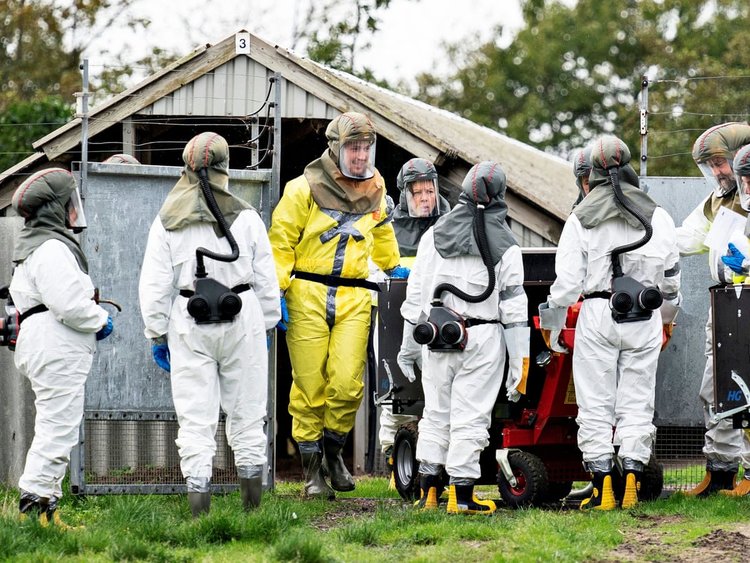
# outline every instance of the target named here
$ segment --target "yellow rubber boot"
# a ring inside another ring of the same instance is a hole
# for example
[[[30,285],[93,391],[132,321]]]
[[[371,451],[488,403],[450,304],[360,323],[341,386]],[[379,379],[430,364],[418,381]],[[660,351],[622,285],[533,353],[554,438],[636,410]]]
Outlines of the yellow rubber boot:
[[[394,461],[392,453],[394,448],[392,446],[387,449],[385,453],[386,460],[386,464],[390,476],[389,481],[388,490],[394,491],[397,490],[396,485],[394,467]]]
[[[639,500],[638,494],[640,490],[641,476],[640,472],[630,471],[625,472],[625,484],[621,507],[624,509],[634,508],[638,504]]]
[[[610,472],[604,473],[594,472],[592,480],[593,490],[591,497],[582,501],[580,507],[581,510],[590,510],[609,511],[616,508],[616,502],[612,484],[612,476]]]
[[[488,515],[494,513],[497,508],[493,500],[479,500],[474,493],[474,485],[450,485],[448,501],[447,512],[453,514],[484,514]]]
[[[732,490],[723,489],[718,492],[722,495],[733,497],[739,497],[746,496],[750,494],[750,480],[748,477],[744,477]]]
[[[415,507],[424,510],[436,510],[438,507],[438,499],[442,493],[442,488],[441,477],[437,475],[428,475],[420,474],[420,499],[415,502]]]
[[[69,525],[62,520],[57,509],[52,511],[48,511],[40,516],[40,523],[43,527],[47,527],[51,524],[57,528],[63,530],[71,531],[74,530],[79,530],[84,528],[84,526],[73,526]]]

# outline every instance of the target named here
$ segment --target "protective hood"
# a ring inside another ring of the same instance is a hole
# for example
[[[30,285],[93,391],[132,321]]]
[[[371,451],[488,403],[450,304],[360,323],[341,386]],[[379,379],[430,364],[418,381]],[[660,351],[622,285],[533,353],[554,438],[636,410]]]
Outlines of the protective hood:
[[[591,160],[592,168],[589,178],[589,193],[585,198],[573,211],[584,228],[590,229],[607,220],[620,217],[635,228],[643,228],[641,223],[616,200],[609,171],[616,170],[620,187],[630,206],[637,208],[646,218],[650,220],[657,205],[647,194],[639,189],[639,178],[629,163],[631,159],[630,151],[623,141],[613,136],[606,136],[597,140],[592,147]]]
[[[20,185],[13,195],[12,206],[18,215],[25,219],[24,226],[16,241],[12,259],[14,263],[22,263],[35,249],[48,240],[53,239],[61,241],[71,250],[83,272],[88,272],[87,260],[78,242],[66,225],[66,205],[76,189],[75,179],[69,171],[59,168],[51,168],[33,174]]]
[[[424,159],[414,158],[403,165],[397,176],[397,186],[399,190],[399,203],[392,214],[393,224],[399,246],[400,255],[406,257],[415,256],[420,239],[426,230],[437,222],[440,217],[450,211],[450,206],[447,200],[438,194],[436,200],[436,211],[428,217],[416,217],[411,215],[408,204],[408,186],[415,181],[423,179],[437,181],[437,172],[433,164]]]
[[[693,145],[692,156],[714,193],[715,197],[721,198],[730,195],[736,188],[731,170],[735,154],[740,147],[750,143],[750,124],[739,122],[729,122],[712,127],[700,135]],[[726,170],[717,178],[717,171],[709,167],[709,162],[714,158],[726,159],[727,163]]]
[[[743,122],[729,122],[712,127],[701,134],[695,142],[692,151],[692,155],[696,163],[700,164],[713,157],[721,157],[731,160],[738,149],[743,146],[750,143],[750,125]]]
[[[210,187],[220,210],[230,227],[241,211],[253,208],[250,204],[230,193],[228,189],[229,147],[225,139],[216,133],[206,132],[196,136],[187,143],[182,155],[185,165],[180,178],[168,195],[159,212],[159,216],[163,225],[166,230],[177,230],[194,223],[211,223],[217,236],[223,236],[217,220],[211,212],[201,190],[199,177],[197,172],[202,169],[206,169]]]
[[[509,247],[518,244],[506,221],[507,207],[504,197],[506,188],[506,177],[499,164],[489,161],[483,161],[473,166],[467,174],[462,184],[462,190],[457,205],[446,215],[440,218],[433,228],[436,249],[443,258],[470,255],[481,256],[474,234],[473,224],[478,203],[485,206],[484,213],[485,229],[493,264],[498,264]]]
[[[373,177],[366,180],[356,180],[345,177],[337,167],[328,150],[320,158],[313,161],[304,169],[304,176],[310,186],[312,198],[320,208],[337,210],[348,213],[357,213],[361,214],[370,213],[380,209],[380,204],[385,193],[385,183],[377,168]]]
[[[104,163],[121,164],[141,164],[134,156],[127,154],[116,154],[103,161]]]
[[[589,177],[591,170],[591,147],[589,146],[578,151],[574,156],[573,162],[574,174],[579,191],[577,198],[574,203],[573,207],[577,206],[586,196],[583,186],[583,179]]]

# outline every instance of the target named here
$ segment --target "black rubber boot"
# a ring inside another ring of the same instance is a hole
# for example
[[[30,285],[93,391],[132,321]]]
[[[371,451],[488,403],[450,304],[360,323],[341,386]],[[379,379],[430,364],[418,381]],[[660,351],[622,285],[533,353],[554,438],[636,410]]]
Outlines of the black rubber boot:
[[[247,511],[256,508],[261,504],[262,492],[262,476],[250,478],[245,479],[243,478],[239,479],[241,497],[244,510]]]
[[[612,472],[592,472],[592,479],[593,489],[591,497],[582,501],[580,507],[581,510],[594,510],[607,511],[615,509],[617,505],[615,498],[613,487]]]
[[[211,493],[209,492],[188,492],[188,500],[193,518],[197,518],[202,514],[206,514],[210,511]]]
[[[736,472],[732,471],[711,470],[707,469],[704,477],[702,481],[692,489],[683,493],[687,496],[705,497],[722,490],[733,490],[735,486]]]
[[[47,519],[46,515],[48,510],[48,505],[49,499],[40,497],[31,493],[22,492],[19,504],[19,520],[23,521],[29,518],[37,518],[41,522],[47,523]]]
[[[334,490],[343,492],[355,490],[355,483],[343,460],[341,453],[346,440],[346,435],[338,434],[324,429],[323,445],[324,457],[324,470],[330,478],[331,486]]]
[[[441,476],[437,475],[428,475],[419,473],[420,489],[420,498],[415,502],[415,506],[421,509],[428,510],[437,509],[440,497],[443,491],[443,484]]]
[[[315,497],[326,498],[332,501],[335,497],[335,493],[328,485],[325,480],[322,473],[322,467],[323,453],[319,452],[301,452],[304,480],[305,478],[304,493],[304,497]]]

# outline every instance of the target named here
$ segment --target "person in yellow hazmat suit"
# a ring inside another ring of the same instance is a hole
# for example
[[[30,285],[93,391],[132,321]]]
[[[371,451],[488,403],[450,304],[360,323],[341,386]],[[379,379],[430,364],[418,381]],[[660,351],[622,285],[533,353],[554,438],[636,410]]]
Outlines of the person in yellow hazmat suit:
[[[286,337],[293,374],[289,411],[293,419],[292,436],[299,448],[303,467],[305,496],[334,498],[334,491],[349,491],[355,489],[355,483],[343,460],[341,453],[364,393],[363,379],[371,314],[371,290],[378,286],[368,281],[368,257],[392,278],[407,277],[410,270],[399,265],[398,246],[393,228],[388,219],[385,184],[375,165],[376,132],[368,116],[354,112],[347,112],[335,118],[326,129],[328,147],[320,157],[307,165],[302,175],[288,182],[273,214],[270,235],[281,292],[282,310],[288,312]]]

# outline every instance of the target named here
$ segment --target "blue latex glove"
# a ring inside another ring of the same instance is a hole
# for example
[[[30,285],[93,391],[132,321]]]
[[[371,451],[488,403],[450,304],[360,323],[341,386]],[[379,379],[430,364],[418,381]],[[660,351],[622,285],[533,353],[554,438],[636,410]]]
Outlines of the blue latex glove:
[[[283,331],[287,331],[287,324],[289,321],[289,317],[286,300],[283,294],[280,298],[281,313],[281,317],[279,321],[276,326],[279,329]]]
[[[743,265],[746,258],[733,243],[729,243],[728,247],[729,249],[729,255],[721,257],[722,262],[733,271],[738,274],[747,274],[747,268]]]
[[[167,372],[171,372],[170,354],[167,342],[162,344],[152,344],[152,352],[153,358],[155,362],[159,367]]]
[[[388,274],[391,279],[408,279],[411,270],[407,267],[401,266],[399,265],[392,269]]]
[[[104,339],[108,337],[112,333],[113,329],[113,320],[111,316],[108,316],[107,322],[105,326],[100,329],[96,334],[96,340],[99,341]]]

